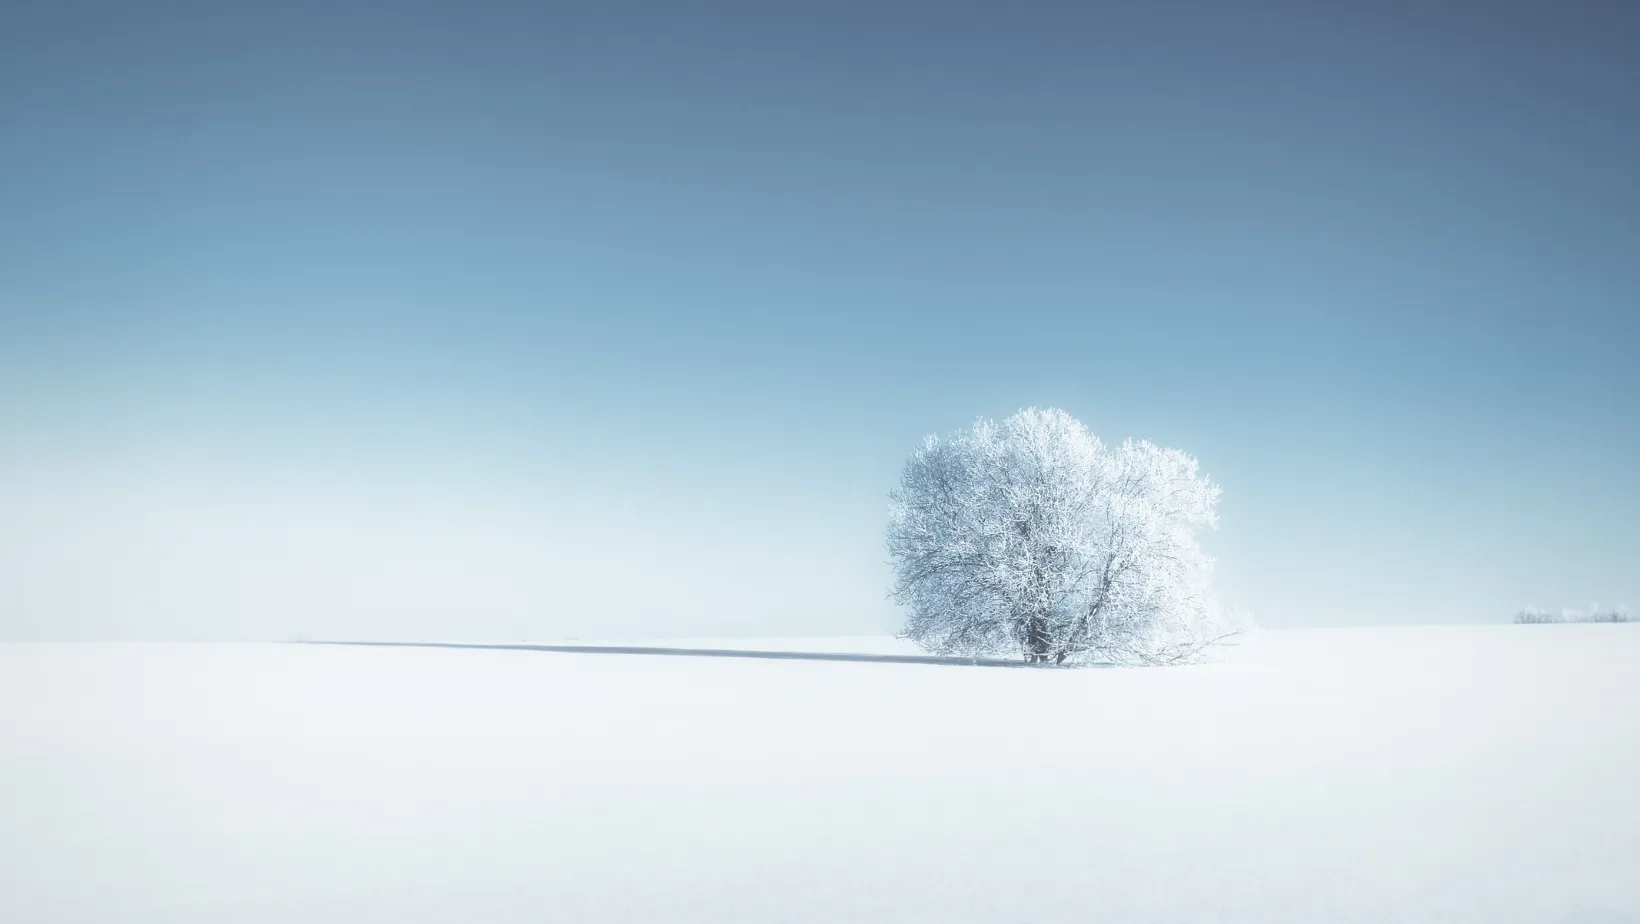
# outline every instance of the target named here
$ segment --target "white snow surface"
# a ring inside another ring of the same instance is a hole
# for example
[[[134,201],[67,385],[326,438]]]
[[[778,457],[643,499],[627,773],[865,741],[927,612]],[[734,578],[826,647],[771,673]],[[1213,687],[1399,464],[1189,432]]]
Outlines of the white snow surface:
[[[929,665],[273,644],[0,644],[0,921],[265,922],[742,922],[1347,921],[1640,922],[1640,718],[1635,713],[1640,624],[1264,632],[1210,666],[1100,670],[1017,670]],[[714,640],[687,643],[721,647],[904,651],[895,640]]]

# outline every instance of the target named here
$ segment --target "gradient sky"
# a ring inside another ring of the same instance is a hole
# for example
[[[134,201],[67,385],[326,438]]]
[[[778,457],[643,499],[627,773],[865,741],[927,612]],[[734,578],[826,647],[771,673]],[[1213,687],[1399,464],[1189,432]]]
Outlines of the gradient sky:
[[[1220,530],[1211,537],[1226,597],[1268,626],[1505,621],[1522,605],[1640,604],[1640,6],[1542,2],[814,4],[694,4],[32,3],[0,3],[0,638],[578,637],[881,632],[896,627],[882,538],[888,491],[920,437],[1030,405],[1065,407],[1109,441],[1138,436],[1193,451],[1224,489]]]

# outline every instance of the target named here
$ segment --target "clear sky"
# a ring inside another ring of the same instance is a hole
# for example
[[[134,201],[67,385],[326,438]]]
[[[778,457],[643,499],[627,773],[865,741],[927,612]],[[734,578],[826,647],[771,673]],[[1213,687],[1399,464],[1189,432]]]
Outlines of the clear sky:
[[[526,637],[876,632],[895,627],[882,539],[887,493],[919,438],[1032,404],[1065,407],[1109,441],[1138,436],[1193,451],[1225,490],[1214,548],[1225,595],[1268,626],[1506,621],[1517,607],[1640,603],[1640,7],[1628,2],[1089,3],[519,4],[7,2],[0,5],[0,638]]]

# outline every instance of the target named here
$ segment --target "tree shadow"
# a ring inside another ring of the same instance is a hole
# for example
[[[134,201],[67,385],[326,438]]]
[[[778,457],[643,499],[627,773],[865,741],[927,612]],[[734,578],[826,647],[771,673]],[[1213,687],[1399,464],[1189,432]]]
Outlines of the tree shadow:
[[[758,650],[637,646],[520,644],[487,644],[473,643],[302,640],[291,644],[381,647],[401,647],[530,651],[560,653],[606,655],[638,655],[812,661],[851,662],[1038,669],[1051,669],[1056,665],[1005,659],[949,656]],[[1114,665],[1088,665],[1104,667]]]

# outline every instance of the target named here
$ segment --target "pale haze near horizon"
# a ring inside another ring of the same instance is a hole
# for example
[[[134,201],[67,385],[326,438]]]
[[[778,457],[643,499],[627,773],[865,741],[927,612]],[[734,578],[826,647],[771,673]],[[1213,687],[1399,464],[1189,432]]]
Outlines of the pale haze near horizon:
[[[1137,436],[1191,451],[1225,491],[1213,549],[1226,599],[1269,627],[1507,621],[1517,608],[1640,604],[1640,387],[1634,383],[1640,327],[1640,63],[1636,12],[1621,7],[1363,4],[1348,14],[1296,4],[1260,7],[1031,5],[987,14],[909,5],[730,14],[615,3],[579,11],[406,6],[391,22],[347,3],[170,7],[14,3],[0,11],[0,639],[529,638],[873,633],[897,628],[882,540],[888,492],[920,438],[1031,405],[1064,407],[1109,442]]]

